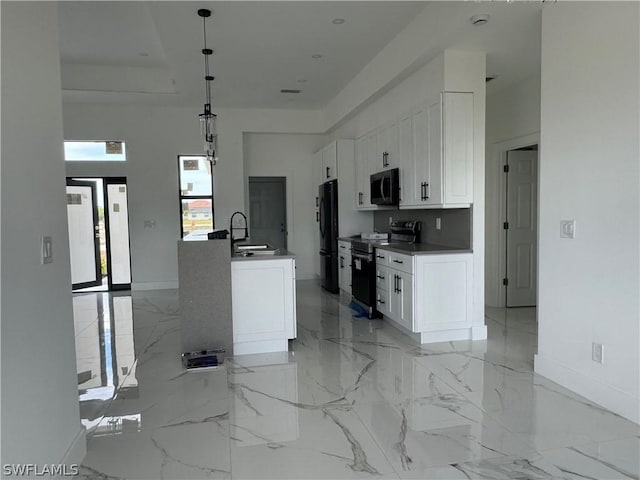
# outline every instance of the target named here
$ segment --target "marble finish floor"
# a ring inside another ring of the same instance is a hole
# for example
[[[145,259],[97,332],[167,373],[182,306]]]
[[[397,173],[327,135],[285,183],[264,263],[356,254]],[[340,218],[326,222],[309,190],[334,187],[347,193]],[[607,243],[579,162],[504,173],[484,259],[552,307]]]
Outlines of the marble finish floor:
[[[537,335],[534,309],[487,309],[488,341],[417,345],[383,321],[352,318],[345,299],[323,292],[315,281],[298,282],[298,338],[290,343],[290,352],[229,358],[224,369],[186,374],[180,363],[179,316],[176,291],[158,291],[116,295],[97,293],[74,295],[81,417],[88,431],[88,452],[79,473],[84,479],[195,479],[214,478],[307,479],[386,478],[445,479],[639,479],[640,432],[638,426],[532,372]]]

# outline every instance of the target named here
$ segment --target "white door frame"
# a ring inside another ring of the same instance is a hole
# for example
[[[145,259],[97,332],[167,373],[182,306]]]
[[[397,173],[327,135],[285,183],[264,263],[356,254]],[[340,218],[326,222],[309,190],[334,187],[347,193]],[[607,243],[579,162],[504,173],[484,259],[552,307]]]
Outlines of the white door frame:
[[[501,282],[506,275],[506,239],[504,234],[503,223],[506,217],[506,189],[503,169],[507,162],[507,151],[538,144],[538,179],[540,170],[540,132],[534,133],[495,143],[491,145],[486,167],[488,172],[486,190],[486,212],[492,211],[497,213],[486,219],[485,272],[486,303],[490,306],[505,307],[506,303],[506,289]],[[538,182],[538,207],[540,202],[540,182]],[[540,216],[538,214],[537,229],[539,233]],[[538,270],[539,260],[538,255],[536,268]]]

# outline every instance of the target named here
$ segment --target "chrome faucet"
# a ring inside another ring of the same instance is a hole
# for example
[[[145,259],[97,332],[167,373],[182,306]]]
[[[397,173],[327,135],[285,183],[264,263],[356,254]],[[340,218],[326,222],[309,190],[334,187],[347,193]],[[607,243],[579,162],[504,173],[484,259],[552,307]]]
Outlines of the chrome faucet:
[[[233,256],[234,250],[234,244],[239,241],[247,239],[249,237],[248,226],[247,218],[244,213],[239,211],[235,211],[232,215],[230,219],[230,228],[229,228],[231,243],[231,252]],[[244,228],[240,227],[233,227],[233,221],[236,215],[240,214],[244,220]],[[233,231],[240,229],[244,229],[244,237],[236,239],[234,238]]]

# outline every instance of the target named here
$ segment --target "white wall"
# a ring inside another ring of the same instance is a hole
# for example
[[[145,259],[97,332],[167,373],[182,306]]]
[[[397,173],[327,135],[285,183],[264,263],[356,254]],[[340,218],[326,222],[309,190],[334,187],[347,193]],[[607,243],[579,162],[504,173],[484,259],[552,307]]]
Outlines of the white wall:
[[[202,152],[202,143],[197,118],[198,108],[134,105],[64,104],[64,135],[66,140],[122,140],[127,143],[127,163],[81,162],[68,162],[67,176],[126,176],[128,183],[131,243],[132,283],[133,289],[172,288],[177,287],[177,251],[176,242],[180,236],[180,220],[177,177],[177,156],[181,154],[198,154]],[[226,228],[231,214],[237,210],[245,210],[245,176],[243,164],[243,132],[259,131],[272,132],[318,132],[320,127],[320,114],[316,112],[273,110],[222,110],[218,112],[219,154],[220,160],[214,170],[214,203],[216,227]],[[145,220],[155,221],[155,228],[145,228]]]
[[[485,128],[485,54],[447,50],[442,53],[379,97],[373,99],[368,105],[361,108],[329,133],[330,138],[356,138],[381,125],[395,118],[444,90],[474,92],[474,191],[473,220],[474,282],[474,304],[473,323],[477,328],[475,333],[480,338],[485,335],[484,324],[484,206]],[[342,98],[352,88],[348,85],[341,94]],[[351,100],[343,98],[346,103],[357,102],[356,97]],[[354,82],[362,81],[357,77]]]
[[[316,182],[312,175],[313,152],[321,146],[324,137],[320,135],[264,134],[244,134],[244,158],[246,179],[250,176],[277,176],[286,177],[287,185],[287,209],[288,249],[296,254],[296,279],[308,279],[315,278],[314,267],[314,260],[318,253],[315,247],[315,239],[317,235],[317,225],[315,221],[315,205],[314,200],[317,188]]]
[[[178,265],[176,241],[180,238],[180,205],[178,199],[178,155],[202,153],[202,142],[197,118],[198,108],[187,108],[138,105],[64,104],[64,135],[66,140],[124,140],[127,145],[127,163],[83,162],[67,162],[67,176],[127,176],[129,196],[129,223],[131,238],[132,289],[173,288],[177,287]],[[237,210],[245,210],[245,176],[243,164],[243,131],[273,131],[277,132],[300,131],[317,131],[320,126],[320,116],[317,112],[299,111],[248,110],[218,110],[219,155],[220,159],[214,170],[214,204],[216,228],[227,228],[230,215]],[[145,227],[145,220],[156,222],[153,228]]]
[[[80,463],[87,448],[79,417],[68,239],[66,216],[65,173],[62,151],[62,116],[56,3],[1,2],[2,28],[2,175],[1,179],[2,257],[2,453],[2,463],[19,463],[56,464],[61,462]],[[41,265],[41,235],[51,235],[53,240],[53,263]]]
[[[640,191],[638,187],[640,150],[638,106],[640,102],[639,4],[634,2],[585,2],[577,5],[556,3],[543,11],[542,24],[539,268],[539,351],[535,361],[535,371],[634,421],[640,421],[639,364],[640,309],[639,304]],[[576,239],[563,239],[559,237],[561,219],[576,220]],[[592,341],[604,344],[604,365],[591,361]]]
[[[504,208],[504,173],[502,169],[505,151],[537,143],[539,139],[540,119],[540,76],[536,75],[512,87],[487,97],[486,116],[486,208],[485,300],[489,306],[505,306],[504,288],[501,283],[505,272],[504,258],[505,252],[504,231],[501,226],[505,219]]]

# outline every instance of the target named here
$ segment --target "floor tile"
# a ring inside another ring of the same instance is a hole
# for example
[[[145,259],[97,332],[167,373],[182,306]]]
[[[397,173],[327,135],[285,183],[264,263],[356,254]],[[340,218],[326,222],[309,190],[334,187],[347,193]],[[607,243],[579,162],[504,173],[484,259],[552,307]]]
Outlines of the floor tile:
[[[84,479],[289,478],[327,479],[358,478],[523,478],[638,478],[639,427],[534,373],[532,360],[537,348],[535,309],[487,309],[488,340],[420,345],[384,321],[352,317],[348,298],[325,293],[315,281],[297,282],[298,339],[290,342],[288,352],[230,357],[216,370],[187,373],[180,362],[180,320],[176,290],[111,294],[87,293],[73,296],[81,420],[88,429],[88,452],[79,476]]]

